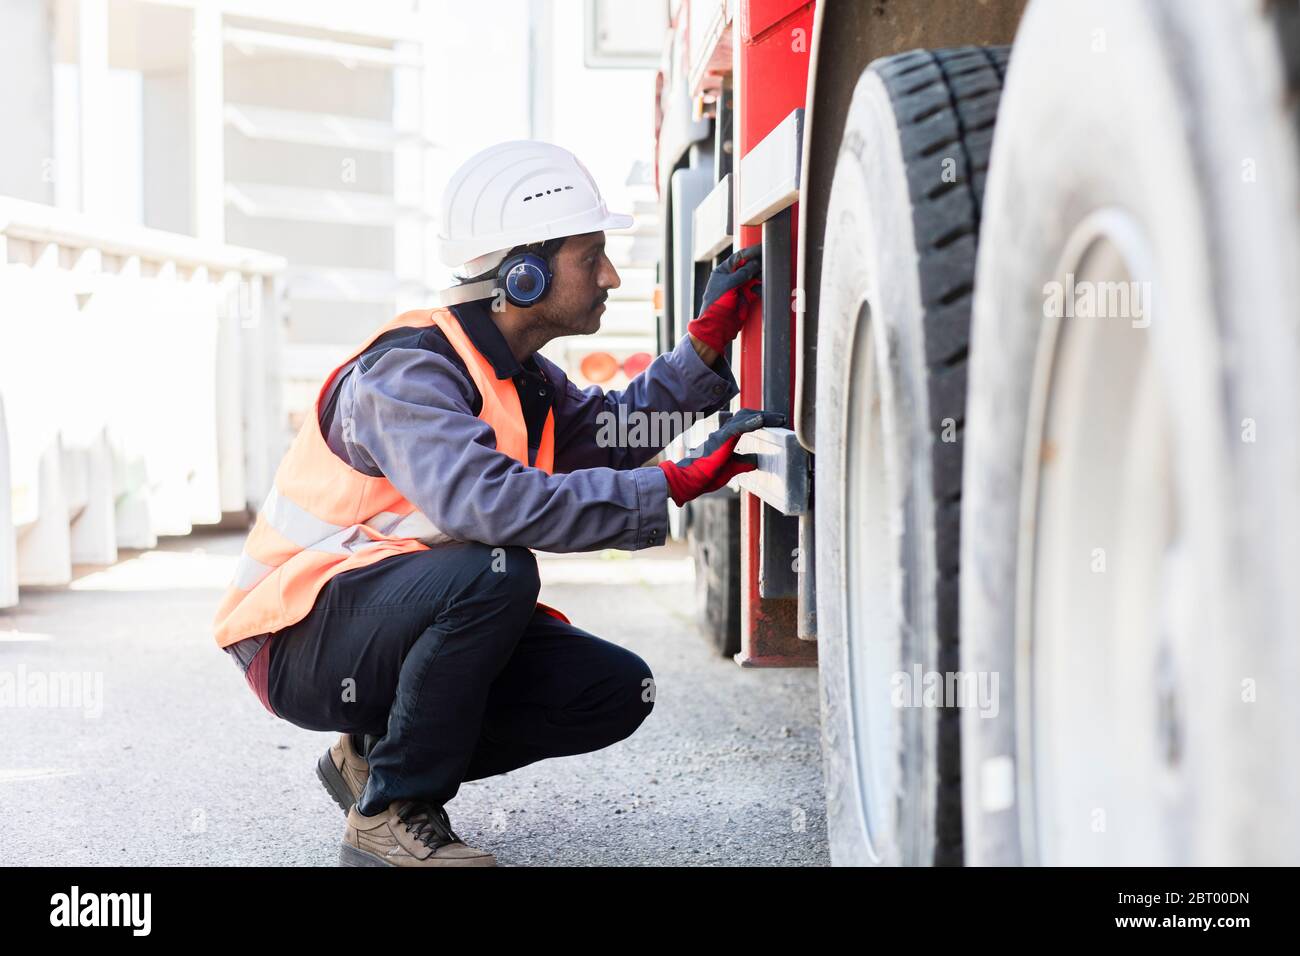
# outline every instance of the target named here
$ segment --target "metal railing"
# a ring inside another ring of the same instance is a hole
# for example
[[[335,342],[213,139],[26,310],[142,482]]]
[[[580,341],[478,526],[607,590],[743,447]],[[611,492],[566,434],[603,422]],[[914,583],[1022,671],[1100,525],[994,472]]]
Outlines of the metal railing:
[[[19,585],[67,583],[74,564],[106,564],[116,560],[118,548],[153,548],[159,535],[186,534],[196,525],[220,523],[224,516],[253,514],[267,492],[290,435],[282,397],[280,358],[284,317],[281,258],[152,229],[103,222],[39,204],[0,197],[0,608],[17,603]]]

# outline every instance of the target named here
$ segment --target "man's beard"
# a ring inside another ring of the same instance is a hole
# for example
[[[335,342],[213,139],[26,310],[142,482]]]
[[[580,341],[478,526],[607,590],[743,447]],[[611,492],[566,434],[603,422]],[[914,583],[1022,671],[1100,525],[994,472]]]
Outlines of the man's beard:
[[[562,312],[549,308],[540,311],[534,327],[553,338],[567,335],[588,334],[599,328],[600,316],[598,309],[608,299],[606,295],[588,304],[586,311],[579,316],[575,316],[572,311]]]

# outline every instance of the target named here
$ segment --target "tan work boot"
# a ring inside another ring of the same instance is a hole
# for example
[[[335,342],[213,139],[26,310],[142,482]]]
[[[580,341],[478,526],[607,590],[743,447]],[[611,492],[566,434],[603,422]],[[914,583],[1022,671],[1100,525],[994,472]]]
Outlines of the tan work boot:
[[[321,756],[317,765],[317,777],[346,815],[359,798],[368,778],[368,762],[355,749],[350,734],[344,732],[335,744]]]
[[[361,814],[354,805],[349,809],[347,826],[340,854],[340,864],[348,866],[496,866],[496,859],[491,853],[468,846],[452,831],[445,808],[424,801],[400,800],[391,803],[385,812],[372,817]]]

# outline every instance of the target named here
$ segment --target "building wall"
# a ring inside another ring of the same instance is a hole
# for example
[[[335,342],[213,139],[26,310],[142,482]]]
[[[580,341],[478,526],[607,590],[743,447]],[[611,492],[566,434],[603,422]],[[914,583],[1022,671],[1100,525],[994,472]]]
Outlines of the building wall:
[[[4,148],[0,153],[0,195],[45,203],[53,203],[55,179],[53,129],[52,15],[45,0],[5,0],[0,42],[0,89],[6,91],[0,97],[0,129],[4,129]]]

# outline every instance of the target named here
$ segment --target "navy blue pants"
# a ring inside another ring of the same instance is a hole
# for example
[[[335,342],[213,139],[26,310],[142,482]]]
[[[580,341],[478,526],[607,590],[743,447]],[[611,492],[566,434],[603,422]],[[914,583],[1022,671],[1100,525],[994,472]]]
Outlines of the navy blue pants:
[[[304,729],[374,735],[368,783],[357,804],[361,813],[378,814],[394,799],[424,799],[441,805],[454,798],[461,782],[500,774],[542,759],[595,751],[630,736],[653,709],[652,671],[638,655],[537,610],[539,579],[535,557],[526,549],[465,543],[394,556],[335,576],[326,584],[307,618],[274,634],[270,649],[268,695],[276,714]]]

